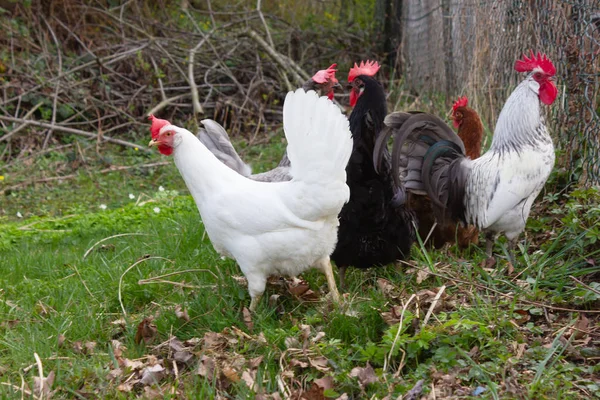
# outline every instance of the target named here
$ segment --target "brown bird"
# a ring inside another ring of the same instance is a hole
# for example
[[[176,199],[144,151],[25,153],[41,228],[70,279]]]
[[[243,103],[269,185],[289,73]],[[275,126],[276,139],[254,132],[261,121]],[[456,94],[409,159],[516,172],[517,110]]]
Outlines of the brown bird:
[[[418,233],[423,241],[429,236],[427,243],[437,248],[441,248],[447,243],[457,243],[460,248],[465,248],[472,244],[478,244],[479,231],[475,226],[457,224],[450,221],[437,221],[432,210],[431,202],[428,196],[408,192],[408,208],[416,213],[419,223]],[[473,160],[478,158],[481,154],[481,146],[483,135],[483,126],[477,112],[468,106],[468,97],[461,97],[454,103],[451,118],[454,126],[458,131],[458,135],[464,144],[466,156]],[[432,227],[437,223],[432,233]]]

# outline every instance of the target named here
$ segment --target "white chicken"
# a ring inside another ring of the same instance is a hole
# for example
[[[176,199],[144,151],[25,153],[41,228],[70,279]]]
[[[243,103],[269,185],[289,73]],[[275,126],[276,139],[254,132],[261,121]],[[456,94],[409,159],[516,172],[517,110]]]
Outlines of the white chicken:
[[[254,311],[265,289],[267,278],[272,275],[296,276],[311,267],[319,268],[325,273],[330,293],[335,301],[340,301],[329,258],[337,243],[338,214],[349,198],[345,169],[352,150],[352,141],[348,120],[327,97],[318,97],[315,92],[299,89],[286,95],[283,110],[283,126],[288,145],[287,150],[291,165],[292,181],[271,183],[254,181],[239,174],[221,162],[189,131],[152,116],[152,139],[150,146],[156,145],[163,155],[173,154],[175,163],[196,203],[208,235],[215,249],[221,254],[235,259],[247,279],[251,299],[250,310]]]

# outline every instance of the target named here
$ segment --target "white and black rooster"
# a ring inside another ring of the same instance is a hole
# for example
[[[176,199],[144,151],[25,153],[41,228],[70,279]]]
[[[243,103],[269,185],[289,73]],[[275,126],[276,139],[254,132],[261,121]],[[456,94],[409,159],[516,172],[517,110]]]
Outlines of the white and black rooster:
[[[298,90],[287,94],[283,108],[283,126],[288,144],[287,153],[291,163],[291,181],[270,183],[255,181],[241,175],[217,159],[191,132],[151,116],[152,122],[150,147],[156,145],[162,154],[173,155],[175,163],[196,203],[207,233],[215,249],[221,254],[235,259],[247,279],[251,299],[250,310],[254,311],[265,289],[266,281],[270,275],[297,275],[311,267],[319,268],[325,273],[330,293],[335,301],[340,301],[329,258],[337,243],[338,214],[349,198],[345,169],[352,150],[352,141],[348,120],[326,96],[318,97],[315,91]]]
[[[514,264],[514,248],[519,235],[524,230],[533,202],[542,189],[553,168],[555,159],[554,147],[543,117],[541,103],[551,106],[558,94],[554,81],[555,67],[545,54],[534,54],[533,50],[530,55],[516,61],[514,67],[517,72],[529,72],[527,78],[518,85],[506,102],[498,118],[490,149],[478,159],[472,160],[465,156],[464,145],[458,136],[440,118],[424,113],[393,113],[387,116],[385,121],[387,128],[378,141],[377,149],[383,149],[389,137],[394,134],[392,157],[393,168],[400,171],[400,175],[395,175],[396,183],[399,187],[420,194],[428,194],[439,217],[474,225],[486,233],[486,251],[489,266],[495,263],[492,253],[494,241],[503,232],[509,241],[509,254]],[[381,151],[373,153],[376,167],[380,162]],[[405,193],[400,189],[396,200],[403,203]]]

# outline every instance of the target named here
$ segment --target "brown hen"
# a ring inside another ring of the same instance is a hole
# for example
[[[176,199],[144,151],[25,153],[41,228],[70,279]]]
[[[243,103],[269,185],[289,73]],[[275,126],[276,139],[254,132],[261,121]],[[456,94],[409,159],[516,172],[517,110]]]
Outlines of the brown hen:
[[[428,196],[418,195],[408,191],[408,207],[416,213],[419,223],[418,233],[423,241],[427,238],[434,224],[438,223],[426,242],[439,249],[447,243],[457,243],[460,248],[465,248],[472,244],[478,244],[479,230],[471,225],[464,226],[450,222],[437,222]],[[451,117],[454,127],[458,129],[458,135],[465,145],[465,155],[472,159],[478,158],[481,154],[481,146],[483,135],[483,125],[477,112],[468,106],[468,101],[467,97],[461,97],[454,103]]]

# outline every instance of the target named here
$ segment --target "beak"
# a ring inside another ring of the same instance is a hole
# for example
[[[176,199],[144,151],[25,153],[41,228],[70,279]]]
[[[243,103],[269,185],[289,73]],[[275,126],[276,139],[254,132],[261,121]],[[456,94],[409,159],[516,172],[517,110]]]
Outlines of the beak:
[[[337,89],[341,89],[342,87],[342,86],[339,82],[335,82],[332,88]]]
[[[158,145],[158,141],[154,139],[153,139],[149,142],[148,146],[150,147],[154,147],[152,146]]]

